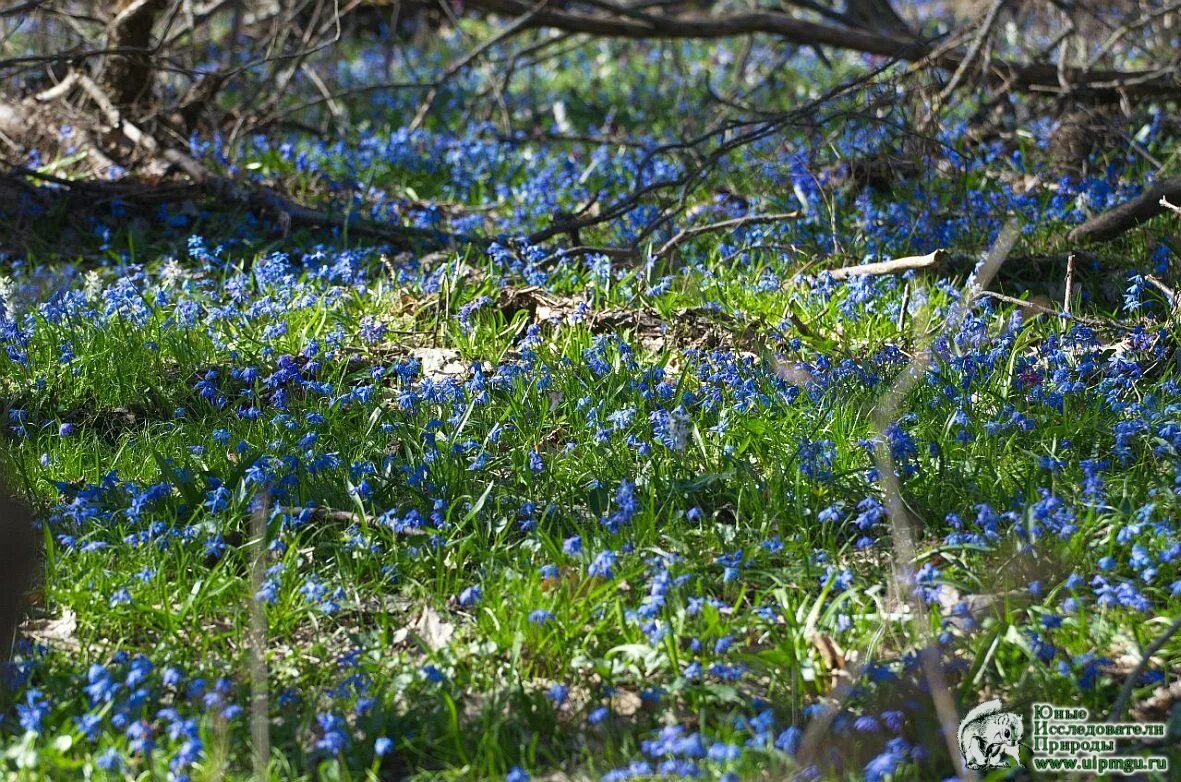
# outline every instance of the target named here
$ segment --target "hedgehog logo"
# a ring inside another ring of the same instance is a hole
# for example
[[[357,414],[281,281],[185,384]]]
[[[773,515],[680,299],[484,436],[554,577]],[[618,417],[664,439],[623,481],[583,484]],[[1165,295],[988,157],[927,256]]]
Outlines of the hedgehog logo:
[[[1023,721],[1019,715],[1001,711],[1002,706],[999,698],[975,706],[961,721],[957,735],[959,747],[968,769],[979,770],[1010,767],[1009,757],[1017,766],[1021,766],[1018,744],[1023,734]]]

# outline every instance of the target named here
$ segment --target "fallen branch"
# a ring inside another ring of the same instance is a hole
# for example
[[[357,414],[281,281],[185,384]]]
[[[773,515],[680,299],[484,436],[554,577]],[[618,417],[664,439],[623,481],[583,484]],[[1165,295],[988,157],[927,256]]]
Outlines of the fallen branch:
[[[347,525],[362,524],[365,520],[361,513],[326,507],[315,507],[281,506],[276,510],[291,517],[299,517],[307,513],[309,520],[313,522],[342,524]],[[398,534],[408,536],[416,536],[425,534],[423,530],[415,528],[398,529]]]
[[[942,264],[948,257],[947,250],[937,249],[930,254],[919,256],[910,256],[879,262],[833,269],[828,272],[834,279],[842,280],[859,276],[874,276],[894,274],[911,270],[929,268]]]
[[[811,22],[780,11],[729,12],[716,15],[694,14],[651,14],[604,1],[594,3],[601,12],[584,12],[546,7],[538,10],[524,0],[472,0],[468,5],[517,18],[530,15],[524,27],[540,27],[604,37],[640,39],[714,39],[763,33],[800,46],[825,46],[936,66],[953,72],[959,69],[967,58],[956,50],[934,50],[929,42],[896,34],[882,33],[863,27]],[[994,82],[1006,85],[1009,89],[1052,94],[1067,94],[1111,101],[1130,96],[1181,95],[1181,81],[1174,67],[1137,71],[1061,68],[1051,63],[1017,63],[989,57],[985,71]]]
[[[798,210],[793,212],[765,214],[755,214],[683,229],[658,248],[651,254],[654,260],[663,258],[679,245],[691,239],[704,234],[728,230],[732,230],[748,226],[768,224],[788,221],[798,219],[805,214]]]
[[[1109,328],[1132,333],[1136,328],[1111,320],[1091,318],[1075,315],[1063,310],[1057,310],[1032,301],[1028,301],[996,292],[986,290],[977,292],[976,296],[989,298],[1016,306],[1028,313],[1042,314],[1058,318],[1063,318],[1070,321],[1097,328]]]
[[[1133,670],[1127,677],[1124,683],[1108,718],[1108,722],[1117,722],[1121,720],[1136,685],[1152,659],[1181,627],[1181,617],[1178,617],[1142,653],[1139,661]]]
[[[359,524],[363,520],[360,514],[349,511],[325,507],[317,507],[309,508],[293,506],[281,506],[277,510],[282,513],[294,517],[301,516],[306,512],[310,512],[310,520],[320,522],[331,522],[345,524]]]
[[[800,210],[786,213],[755,214],[683,229],[651,253],[648,257],[651,261],[662,259],[678,246],[691,239],[705,234],[736,229],[747,226],[774,223],[797,219],[804,214]],[[569,257],[601,255],[618,260],[638,262],[644,260],[645,254],[636,247],[618,247],[582,245],[559,249],[548,255],[538,263],[542,266],[547,266]]]
[[[1154,275],[1150,274],[1145,276],[1145,280],[1159,290],[1166,298],[1171,308],[1175,309],[1179,303],[1178,292]]]
[[[7,661],[16,639],[16,632],[24,611],[27,593],[37,569],[37,558],[32,515],[26,507],[10,497],[5,490],[0,489],[0,532],[3,536],[4,544],[0,549],[0,661]]]
[[[1093,217],[1070,231],[1067,236],[1069,242],[1099,242],[1111,240],[1166,211],[1167,206],[1161,202],[1181,199],[1181,176],[1175,176],[1161,181],[1153,185],[1139,195],[1107,211]]]
[[[271,188],[244,184],[214,172],[183,151],[163,145],[136,125],[126,120],[102,89],[88,76],[79,73],[75,80],[97,105],[109,124],[150,155],[175,167],[215,197],[273,216],[286,234],[293,226],[310,227],[333,227],[363,235],[403,244],[419,242],[445,246],[484,245],[486,240],[463,234],[452,234],[434,229],[373,223],[351,215],[338,216],[297,203]]]

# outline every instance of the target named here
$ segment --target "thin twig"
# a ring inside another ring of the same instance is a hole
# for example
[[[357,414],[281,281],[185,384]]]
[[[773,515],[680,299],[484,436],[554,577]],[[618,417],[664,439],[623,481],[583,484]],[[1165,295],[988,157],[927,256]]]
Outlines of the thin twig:
[[[1169,301],[1170,307],[1176,307],[1178,303],[1178,295],[1176,291],[1154,275],[1149,274],[1145,276],[1145,280],[1151,284],[1163,293]]]
[[[682,243],[703,234],[736,229],[752,225],[758,225],[790,221],[800,219],[804,214],[801,210],[791,212],[767,214],[755,214],[684,229],[679,232],[652,253],[652,259],[661,259]]]
[[[1073,285],[1074,269],[1076,257],[1075,253],[1069,253],[1067,260],[1067,267],[1065,279],[1065,286],[1063,306],[1063,311],[1066,315],[1070,315],[1073,289]]]
[[[1113,320],[1090,318],[1071,314],[1035,303],[992,291],[981,291],[976,294],[977,297],[986,297],[1018,306],[1025,310],[1057,317],[1065,318],[1075,322],[1094,327],[1114,329],[1129,332],[1136,329]]]
[[[963,58],[946,85],[941,91],[938,97],[938,103],[943,105],[958,87],[970,68],[979,56],[984,46],[992,32],[1008,0],[996,0],[993,4],[981,22],[978,33]]]
[[[489,49],[499,43],[515,35],[528,26],[535,16],[548,4],[549,0],[542,0],[534,8],[515,19],[495,34],[472,49],[457,61],[446,68],[437,80],[431,85],[427,94],[423,99],[414,117],[409,126],[409,130],[414,131],[419,129],[432,108],[441,88],[458,73],[469,65]]]
[[[1181,627],[1181,617],[1177,617],[1169,626],[1150,646],[1145,649],[1139,661],[1124,683],[1108,718],[1108,722],[1118,722],[1122,717],[1138,680],[1146,669],[1154,655],[1161,650],[1168,641]]]
[[[930,349],[917,349],[912,360],[877,403],[872,416],[877,436],[873,457],[892,530],[892,589],[895,599],[910,606],[912,624],[922,643],[920,659],[944,738],[960,779],[976,780],[975,774],[964,766],[957,744],[956,729],[959,720],[953,697],[940,663],[938,649],[931,637],[927,609],[914,591],[914,566],[916,555],[914,522],[903,498],[894,460],[888,442],[887,427],[896,420],[906,398],[925,376],[933,358]],[[972,298],[991,280],[1010,252],[1018,234],[1014,223],[1010,222],[1005,227],[985,261],[969,281],[962,303],[952,314],[943,330],[950,334],[967,314]],[[807,761],[828,729],[836,710],[830,708],[822,718],[815,719],[808,727],[801,742],[800,756]],[[915,333],[921,333],[926,329],[915,323]],[[841,700],[848,696],[848,691],[842,691]]]
[[[267,621],[265,604],[260,595],[264,586],[266,566],[268,510],[269,499],[265,493],[251,519],[251,593],[249,601],[250,626],[248,632],[248,643],[250,663],[251,701],[250,725],[252,740],[254,773],[257,780],[266,780],[270,753],[269,712],[269,678],[266,658],[267,636]]]

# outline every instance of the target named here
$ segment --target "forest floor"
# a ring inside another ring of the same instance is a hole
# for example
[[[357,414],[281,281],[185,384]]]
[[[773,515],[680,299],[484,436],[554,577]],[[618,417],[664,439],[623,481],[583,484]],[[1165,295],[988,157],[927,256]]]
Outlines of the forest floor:
[[[723,171],[694,220],[724,220],[758,212],[797,213],[793,219],[702,234],[653,260],[570,254],[505,238],[489,249],[412,252],[337,230],[282,232],[200,200],[130,215],[120,203],[8,219],[24,246],[0,289],[0,391],[7,414],[1,459],[12,487],[32,501],[42,522],[45,572],[13,666],[0,735],[10,773],[27,779],[246,779],[261,748],[273,779],[613,779],[660,775],[779,780],[811,764],[824,776],[937,780],[956,773],[931,682],[959,716],[992,697],[1022,716],[1038,701],[1088,708],[1093,719],[1166,720],[1180,695],[1168,678],[1181,660],[1181,637],[1172,636],[1141,660],[1181,606],[1181,419],[1169,217],[1106,248],[1076,252],[1061,237],[1084,216],[1118,200],[1142,179],[1133,156],[1085,177],[1039,179],[1037,129],[947,173],[901,178],[891,191],[845,189],[805,155],[810,138],[745,150],[758,173]],[[227,158],[212,144],[193,150],[209,161],[280,181],[290,194],[331,196],[342,180],[357,186],[353,207],[411,224],[522,235],[595,194],[618,194],[643,175],[640,150],[587,140],[547,146],[444,126],[417,131],[365,128],[342,142],[252,139]],[[828,270],[940,250],[941,265],[917,271],[835,279]],[[1036,303],[1032,307],[982,293],[968,278],[978,258],[1013,237],[986,289]],[[852,127],[836,147],[848,158],[873,141]],[[628,238],[639,209],[595,239]],[[1150,131],[1141,145],[1158,153],[1172,143]],[[912,368],[916,383],[903,396],[890,391]]]

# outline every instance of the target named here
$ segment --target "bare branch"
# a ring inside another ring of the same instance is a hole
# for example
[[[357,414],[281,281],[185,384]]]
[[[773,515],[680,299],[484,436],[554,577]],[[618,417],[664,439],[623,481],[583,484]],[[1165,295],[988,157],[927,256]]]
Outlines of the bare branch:
[[[917,62],[924,61],[941,68],[956,71],[966,59],[955,50],[936,53],[928,42],[858,27],[845,27],[808,21],[776,10],[721,14],[716,16],[691,14],[647,15],[639,19],[633,14],[624,15],[617,8],[616,13],[599,14],[547,8],[533,12],[526,26],[548,27],[565,31],[599,36],[641,39],[715,39],[754,34],[767,34],[798,45],[811,46],[821,45]],[[1144,71],[1089,70],[1064,68],[1048,63],[1025,64],[993,59],[988,64],[988,75],[995,81],[1016,89],[1042,93],[1082,95],[1098,99],[1115,100],[1123,96],[1181,95],[1181,83],[1176,65]],[[520,0],[473,0],[473,6],[515,17],[529,15],[533,7]]]
[[[948,253],[942,249],[937,249],[931,253],[921,256],[908,256],[885,261],[833,269],[828,272],[834,278],[840,280],[860,276],[874,276],[894,274],[911,270],[928,268],[940,265],[946,260]]]
[[[804,216],[804,212],[798,210],[793,212],[768,214],[754,214],[741,217],[683,229],[662,245],[652,253],[652,259],[660,259],[666,256],[679,245],[691,239],[704,234],[736,229],[748,226],[784,222],[798,219]]]
[[[1165,179],[1151,186],[1138,196],[1092,218],[1071,230],[1067,236],[1068,241],[1075,242],[1095,241],[1099,242],[1111,240],[1139,225],[1163,213],[1167,208],[1160,203],[1162,199],[1181,200],[1181,176]]]

